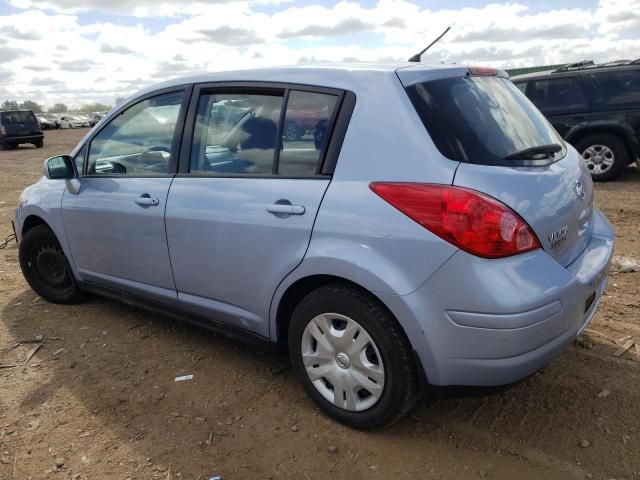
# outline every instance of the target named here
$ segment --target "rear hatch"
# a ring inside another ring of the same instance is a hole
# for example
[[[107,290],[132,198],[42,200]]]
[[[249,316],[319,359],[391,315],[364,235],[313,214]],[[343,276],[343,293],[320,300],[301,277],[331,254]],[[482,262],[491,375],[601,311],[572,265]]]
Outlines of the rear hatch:
[[[580,157],[574,149],[566,144],[535,106],[517,89],[503,72],[490,69],[457,68],[445,70],[440,76],[422,66],[398,70],[398,75],[432,140],[442,155],[460,163],[452,184],[482,192],[499,200],[517,212],[533,229],[545,250],[562,265],[567,266],[582,252],[588,243],[592,231],[593,188],[591,179]]]
[[[0,126],[4,127],[4,136],[8,138],[15,137],[22,137],[39,134],[41,133],[40,127],[34,114],[30,111],[5,111],[0,113]]]

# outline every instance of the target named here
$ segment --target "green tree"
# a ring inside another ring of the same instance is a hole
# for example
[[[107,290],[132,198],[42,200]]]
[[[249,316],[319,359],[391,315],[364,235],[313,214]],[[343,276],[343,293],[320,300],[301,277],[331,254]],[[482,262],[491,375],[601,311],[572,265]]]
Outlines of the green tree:
[[[125,99],[124,97],[117,97],[115,100],[115,106],[117,106],[123,103]]]
[[[99,103],[93,103],[91,104],[87,104],[82,106],[77,110],[82,113],[103,112],[111,110],[111,107],[107,105]]]
[[[68,111],[68,107],[65,104],[61,103],[56,103],[55,105],[48,109],[49,114],[50,113],[65,113]]]
[[[19,103],[15,101],[5,100],[0,106],[0,110],[15,110],[19,109]]]
[[[29,100],[25,100],[20,106],[21,109],[34,111],[32,112],[37,113],[41,113],[43,112],[43,108],[37,103],[33,101]]]

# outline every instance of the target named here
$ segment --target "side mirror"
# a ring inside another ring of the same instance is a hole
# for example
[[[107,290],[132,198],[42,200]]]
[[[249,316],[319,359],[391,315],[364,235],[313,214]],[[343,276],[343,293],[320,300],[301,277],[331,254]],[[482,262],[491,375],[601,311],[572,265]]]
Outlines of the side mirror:
[[[68,155],[62,155],[58,156],[55,156],[45,160],[44,167],[44,174],[47,179],[71,179],[76,177],[75,169],[72,158]]]

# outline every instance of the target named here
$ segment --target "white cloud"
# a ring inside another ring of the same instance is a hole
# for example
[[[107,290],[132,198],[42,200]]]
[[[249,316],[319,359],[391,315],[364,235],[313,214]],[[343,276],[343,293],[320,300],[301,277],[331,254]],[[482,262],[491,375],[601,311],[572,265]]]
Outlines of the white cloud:
[[[17,100],[29,98],[49,105],[61,101],[74,105],[92,101],[110,102],[160,80],[206,70],[218,70],[323,61],[391,61],[404,60],[423,47],[450,24],[453,29],[423,57],[423,61],[486,64],[499,67],[513,67],[570,62],[587,58],[599,61],[640,56],[640,0],[600,0],[597,9],[555,9],[534,13],[523,3],[491,4],[476,8],[430,10],[408,0],[380,0],[373,8],[343,0],[331,6],[312,5],[301,7],[276,0],[258,0],[272,5],[267,9],[258,7],[256,1],[141,0],[10,0],[15,7],[30,8],[22,13],[0,16],[0,101],[9,96]],[[82,25],[77,12],[90,11],[99,19],[101,13],[127,12],[136,17],[133,25],[123,25],[105,21]],[[148,21],[157,22],[159,16],[166,27],[150,29]]]

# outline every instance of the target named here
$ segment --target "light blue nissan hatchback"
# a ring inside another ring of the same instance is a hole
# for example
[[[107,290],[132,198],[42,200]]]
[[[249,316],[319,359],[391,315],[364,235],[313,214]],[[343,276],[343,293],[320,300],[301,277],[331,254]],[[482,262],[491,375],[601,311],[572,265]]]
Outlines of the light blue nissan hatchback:
[[[107,115],[69,154],[47,159],[42,180],[23,191],[15,217],[21,268],[30,286],[48,302],[76,303],[92,292],[142,304],[234,335],[241,334],[288,348],[295,375],[316,404],[330,416],[354,428],[368,429],[385,426],[407,412],[425,385],[496,385],[512,383],[536,372],[567,347],[592,319],[606,284],[615,236],[604,215],[594,207],[592,181],[581,159],[501,70],[412,64],[295,67],[228,72],[174,80],[140,92]]]

